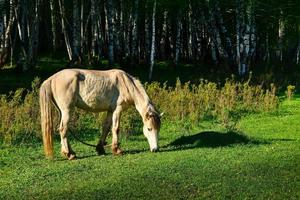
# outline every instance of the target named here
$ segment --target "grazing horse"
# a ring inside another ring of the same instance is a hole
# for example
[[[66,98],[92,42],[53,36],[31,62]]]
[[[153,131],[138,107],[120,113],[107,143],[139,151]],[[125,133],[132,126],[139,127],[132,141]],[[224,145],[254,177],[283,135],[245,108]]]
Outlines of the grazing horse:
[[[158,136],[160,128],[160,115],[153,105],[141,83],[135,78],[121,70],[116,69],[103,71],[94,70],[72,69],[65,69],[55,74],[43,82],[40,89],[41,124],[43,135],[43,141],[45,154],[47,158],[53,158],[53,126],[51,110],[51,101],[59,111],[61,118],[59,126],[59,131],[61,139],[61,153],[70,160],[75,158],[76,154],[72,149],[67,139],[68,123],[70,119],[70,114],[75,106],[84,110],[95,112],[107,112],[102,128],[102,134],[96,147],[98,154],[105,154],[104,147],[106,138],[111,128],[112,136],[112,144],[111,146],[113,154],[123,154],[119,146],[118,138],[120,126],[120,117],[122,110],[126,108],[130,105],[134,105],[141,116],[143,121],[143,132],[148,141],[150,147],[150,151],[154,152],[158,150]]]

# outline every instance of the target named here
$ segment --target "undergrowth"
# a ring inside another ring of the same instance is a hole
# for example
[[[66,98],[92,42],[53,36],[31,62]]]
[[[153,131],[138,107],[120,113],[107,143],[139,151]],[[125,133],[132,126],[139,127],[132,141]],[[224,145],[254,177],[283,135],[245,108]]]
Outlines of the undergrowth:
[[[224,85],[219,84],[202,79],[198,85],[192,84],[189,82],[183,83],[178,79],[175,86],[171,87],[157,82],[150,83],[146,83],[145,87],[149,96],[157,107],[159,111],[164,112],[162,125],[166,122],[175,124],[179,127],[187,129],[192,126],[197,126],[202,120],[212,120],[220,124],[228,130],[235,130],[240,119],[247,114],[262,112],[271,112],[277,109],[279,102],[276,92],[276,87],[272,84],[266,89],[259,85],[250,85],[250,79],[244,82],[238,82],[233,78],[227,79]],[[32,83],[31,90],[19,89],[7,95],[0,96],[0,142],[9,145],[25,143],[40,140],[41,136],[40,124],[39,101],[38,91],[40,84],[40,79],[36,78]],[[92,132],[97,129],[101,130],[102,119],[105,114],[88,113],[82,110],[76,109],[72,116],[71,127],[86,134],[86,138]],[[123,133],[127,136],[137,133],[141,133],[141,119],[133,106],[123,113],[121,121],[121,128]],[[55,120],[57,124],[59,116],[56,114]]]

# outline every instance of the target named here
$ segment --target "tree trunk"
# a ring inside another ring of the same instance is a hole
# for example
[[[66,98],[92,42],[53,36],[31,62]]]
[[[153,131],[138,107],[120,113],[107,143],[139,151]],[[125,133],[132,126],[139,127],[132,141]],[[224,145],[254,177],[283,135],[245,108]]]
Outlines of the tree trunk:
[[[29,45],[28,62],[31,68],[32,67],[36,65],[38,49],[39,37],[39,20],[40,16],[39,14],[40,0],[35,0],[33,15],[33,23],[32,21],[30,26],[28,21],[29,29],[31,31],[28,31]]]
[[[156,12],[156,0],[154,0],[153,6],[152,17],[152,33],[151,42],[150,59],[150,64],[149,77],[148,77],[150,82],[151,81],[153,72],[154,61],[155,53],[155,39],[156,33],[155,35],[156,30],[155,28]]]
[[[113,21],[114,11],[113,4],[113,0],[107,0],[106,5],[107,14],[107,18],[108,40],[108,56],[109,66],[113,66],[114,62],[114,26]]]
[[[188,18],[188,59],[190,62],[193,58],[193,54],[192,41],[193,30],[192,29],[192,16],[193,18],[192,7],[191,0],[189,0]]]
[[[81,53],[81,34],[80,27],[81,21],[80,23],[79,6],[79,0],[73,0],[73,37],[73,45],[72,51],[73,49],[72,58],[72,63],[79,62],[80,65],[81,59],[80,57]]]
[[[64,35],[64,38],[68,54],[69,60],[71,61],[73,57],[72,52],[72,51],[69,38],[65,23],[65,15],[64,0],[58,0],[59,4],[60,11],[61,17],[61,21],[62,31]]]
[[[14,10],[15,4],[14,0],[10,0],[9,2],[10,6],[9,8],[10,10],[9,15],[9,19],[7,24],[4,30],[4,23],[2,22],[0,26],[1,26],[0,31],[0,36],[3,35],[3,39],[1,42],[0,57],[0,69],[5,64],[8,58],[9,50],[9,45],[13,46],[12,45],[12,43],[9,44],[9,42],[13,28],[14,23],[15,19]],[[12,53],[10,56],[12,57]]]
[[[52,51],[55,52],[56,52],[57,48],[57,41],[56,28],[56,24],[55,9],[54,0],[50,0],[50,4],[51,18],[51,24],[52,40]]]
[[[149,0],[146,0],[145,5],[145,46],[144,61],[145,59],[146,63],[150,63],[149,59],[150,51],[150,39],[151,41],[150,35],[151,37],[150,30],[150,22],[149,5]]]
[[[84,2],[86,1],[82,0],[81,0],[80,13],[80,47],[79,51],[81,56],[85,51],[84,47],[85,41],[85,29],[86,31],[84,24]],[[86,19],[86,26],[88,23],[90,15],[88,15]]]
[[[91,54],[93,58],[96,56],[96,42],[98,37],[97,33],[96,18],[95,4],[95,0],[91,0],[91,31],[92,35],[91,40]]]
[[[177,21],[176,34],[175,51],[175,55],[174,62],[175,66],[177,66],[179,61],[181,50],[181,33],[182,27],[181,14],[181,10],[179,10],[179,12],[177,16]]]
[[[161,58],[165,60],[167,58],[166,53],[166,48],[167,32],[167,25],[168,15],[168,11],[166,10],[164,10],[163,14],[164,16],[163,21],[162,32],[161,36],[160,45]]]
[[[28,56],[26,48],[26,46],[29,46],[26,43],[25,36],[26,38],[26,21],[25,21],[27,13],[28,8],[27,7],[26,0],[20,0],[19,3],[18,7],[20,8],[20,15],[16,9],[15,12],[18,19],[18,31],[21,49],[20,55],[17,62],[17,67],[20,67],[22,71],[27,71],[28,69]]]
[[[241,63],[240,47],[241,29],[240,31],[241,24],[240,20],[241,16],[240,17],[241,4],[240,0],[236,0],[236,64],[238,68],[238,73],[239,75],[243,75],[245,73],[245,69],[243,67]]]
[[[279,59],[281,62],[283,58],[283,51],[282,53],[283,49],[283,40],[285,33],[285,22],[283,17],[284,15],[283,16],[283,12],[284,11],[280,10],[280,14],[278,30],[278,48],[276,53],[277,59]]]
[[[121,13],[120,4],[116,4],[114,10],[114,28],[114,44],[115,56],[117,60],[117,62],[120,62],[122,57],[122,51],[120,41],[120,36],[121,28],[120,19]],[[115,3],[117,3],[116,1]]]
[[[138,0],[134,0],[133,16],[133,20],[132,35],[132,39],[131,46],[132,44],[131,53],[131,64],[132,66],[135,65],[138,55],[137,51],[138,47],[137,49],[138,32],[137,28],[138,14],[138,8],[139,2]]]

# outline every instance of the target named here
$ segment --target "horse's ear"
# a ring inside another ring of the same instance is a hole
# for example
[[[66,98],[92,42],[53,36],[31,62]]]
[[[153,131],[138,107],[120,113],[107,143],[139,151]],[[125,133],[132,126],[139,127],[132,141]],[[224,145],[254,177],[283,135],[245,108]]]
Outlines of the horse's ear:
[[[146,114],[146,119],[150,119],[150,118],[155,116],[155,113],[151,111],[148,111]]]
[[[147,120],[150,119],[151,116],[149,111],[145,113],[147,114],[145,115]]]

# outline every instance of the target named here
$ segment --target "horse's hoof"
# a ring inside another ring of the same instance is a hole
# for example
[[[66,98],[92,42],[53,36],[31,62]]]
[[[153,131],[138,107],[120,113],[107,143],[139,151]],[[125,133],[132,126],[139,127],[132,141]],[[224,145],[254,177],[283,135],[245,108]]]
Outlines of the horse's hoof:
[[[117,149],[113,149],[112,151],[114,155],[118,155],[119,156],[123,155],[123,151],[119,148],[115,148]]]
[[[99,156],[104,155],[105,155],[105,151],[103,146],[100,145],[96,147],[96,150]]]
[[[71,154],[68,156],[68,160],[75,160],[76,159],[76,155],[75,154]]]

